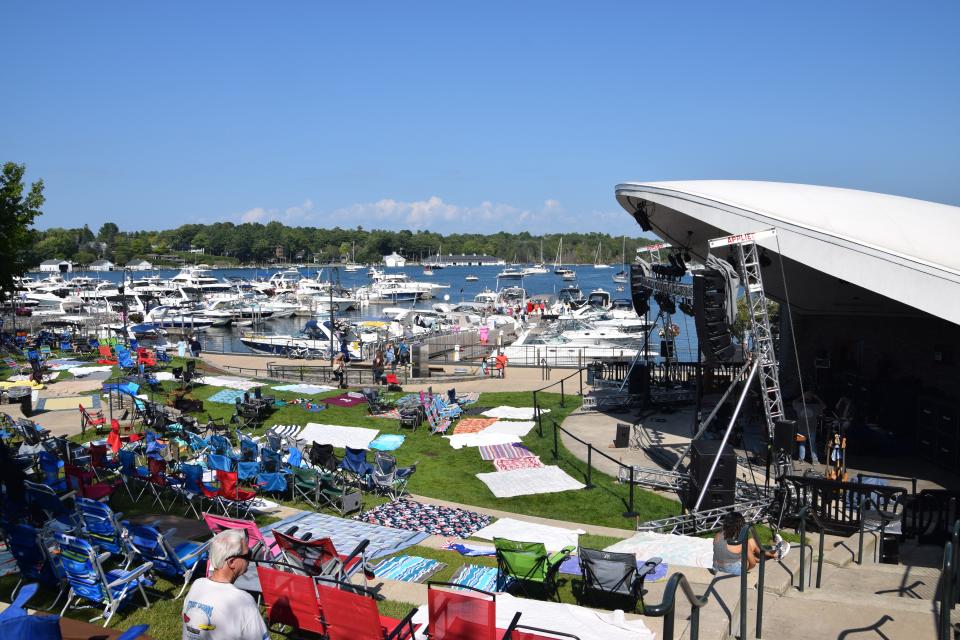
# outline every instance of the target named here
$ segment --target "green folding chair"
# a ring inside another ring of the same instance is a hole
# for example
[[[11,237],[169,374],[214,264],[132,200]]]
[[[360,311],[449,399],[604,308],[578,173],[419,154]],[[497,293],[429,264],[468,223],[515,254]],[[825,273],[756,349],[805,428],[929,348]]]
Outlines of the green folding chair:
[[[527,588],[530,584],[539,584],[548,597],[555,597],[559,603],[559,597],[556,581],[556,576],[563,561],[576,550],[576,546],[568,546],[551,555],[547,551],[543,543],[516,541],[500,538],[494,538],[498,568],[497,591],[503,591],[509,579],[514,579],[526,595],[530,595]]]

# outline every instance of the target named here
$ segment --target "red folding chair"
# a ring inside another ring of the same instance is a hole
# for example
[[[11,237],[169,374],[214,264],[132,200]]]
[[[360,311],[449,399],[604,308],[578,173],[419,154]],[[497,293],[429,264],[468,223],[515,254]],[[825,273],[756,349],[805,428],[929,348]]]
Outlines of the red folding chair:
[[[308,576],[285,572],[258,564],[257,569],[263,599],[266,607],[268,627],[276,624],[287,625],[300,632],[308,632],[325,636],[327,631],[319,601],[317,597],[313,579]]]
[[[275,539],[270,540],[270,533],[264,535],[260,530],[256,522],[248,520],[241,520],[204,512],[202,517],[213,535],[228,529],[239,529],[246,532],[248,543],[253,554],[255,561],[278,559],[281,551]],[[274,538],[277,532],[273,532]]]
[[[81,404],[79,404],[79,409],[81,416],[81,433],[84,434],[86,429],[93,426],[98,434],[102,433],[103,428],[106,423],[106,419],[101,409],[95,412],[89,411]]]
[[[292,532],[284,533],[274,529],[273,535],[279,549],[287,560],[312,577],[325,577],[344,582],[365,565],[364,551],[369,544],[369,540],[362,540],[349,555],[339,554],[331,539],[327,537],[309,540],[293,537]]]
[[[464,585],[441,582],[428,582],[429,637],[433,640],[500,640],[506,632],[496,628],[496,609],[495,594],[487,592]],[[461,590],[451,590],[446,587],[455,587]]]
[[[98,347],[99,359],[97,360],[97,364],[110,365],[117,365],[118,361],[108,345],[99,345]]]
[[[120,463],[115,459],[110,459],[107,452],[107,446],[103,444],[95,444],[91,443],[88,450],[90,454],[91,460],[90,466],[99,479],[99,471],[103,471],[111,473],[116,473],[120,467]]]
[[[139,347],[137,350],[137,356],[138,364],[142,364],[146,367],[155,367],[157,364],[155,357],[146,347]]]
[[[99,501],[111,495],[116,489],[119,483],[113,484],[101,483],[95,482],[96,477],[94,473],[72,464],[65,464],[64,469],[67,485],[69,489],[76,491],[79,496]]]
[[[321,580],[317,582],[317,593],[327,626],[328,640],[404,640],[413,638],[416,628],[411,620],[418,609],[413,609],[401,620],[380,615],[375,600],[371,597],[324,584],[338,585],[342,583]],[[357,590],[356,586],[344,584],[345,589]]]

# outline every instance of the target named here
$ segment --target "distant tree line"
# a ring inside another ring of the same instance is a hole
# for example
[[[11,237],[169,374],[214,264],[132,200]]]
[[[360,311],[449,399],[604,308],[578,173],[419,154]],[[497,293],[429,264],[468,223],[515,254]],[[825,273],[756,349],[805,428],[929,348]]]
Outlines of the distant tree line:
[[[483,254],[500,257],[508,261],[534,262],[539,260],[542,240],[543,259],[553,263],[561,237],[563,237],[563,263],[593,263],[599,243],[602,247],[600,261],[616,265],[621,262],[622,237],[599,233],[572,233],[537,236],[529,233],[461,234],[443,235],[427,231],[398,231],[332,228],[288,227],[279,222],[234,224],[229,222],[208,225],[190,224],[163,231],[121,231],[116,224],[107,221],[95,234],[86,224],[81,228],[54,228],[31,231],[33,238],[26,250],[28,264],[36,265],[47,259],[67,259],[84,265],[104,257],[119,265],[151,254],[168,254],[203,248],[206,255],[197,257],[198,261],[213,262],[214,256],[226,256],[242,263],[289,262],[335,262],[353,257],[357,262],[375,263],[395,251],[413,261],[434,254],[442,247],[443,254]],[[626,259],[630,261],[637,247],[652,242],[643,238],[626,238]]]

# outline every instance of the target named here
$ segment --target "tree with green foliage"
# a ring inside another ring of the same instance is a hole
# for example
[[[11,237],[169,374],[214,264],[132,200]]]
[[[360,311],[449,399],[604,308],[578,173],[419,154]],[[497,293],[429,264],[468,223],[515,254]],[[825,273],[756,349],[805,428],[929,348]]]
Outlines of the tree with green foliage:
[[[43,194],[44,185],[42,179],[34,182],[26,193],[24,183],[25,165],[8,162],[3,165],[0,177],[0,254],[4,259],[0,261],[0,290],[4,295],[11,294],[14,290],[14,278],[21,275],[32,265],[28,263],[28,251],[34,241],[32,226],[35,218],[42,213],[41,208],[45,201]]]

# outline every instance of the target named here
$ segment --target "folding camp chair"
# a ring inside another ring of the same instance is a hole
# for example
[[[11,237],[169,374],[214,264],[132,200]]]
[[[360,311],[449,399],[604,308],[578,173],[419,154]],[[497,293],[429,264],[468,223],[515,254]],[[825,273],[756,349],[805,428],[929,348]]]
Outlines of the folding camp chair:
[[[336,456],[332,445],[313,442],[310,449],[309,454],[310,463],[318,468],[330,471],[335,471],[339,465],[339,461]]]
[[[48,519],[56,522],[48,522],[47,526],[55,527],[61,531],[74,531],[78,525],[75,515],[75,509],[70,501],[74,496],[73,491],[60,496],[48,485],[24,480],[25,495],[27,504],[33,508],[42,511]]]
[[[102,410],[94,411],[88,410],[84,408],[83,404],[79,404],[79,408],[81,421],[81,434],[83,435],[88,427],[95,427],[97,435],[101,434],[106,423],[106,419]]]
[[[110,497],[120,483],[119,481],[115,484],[95,482],[96,476],[93,472],[72,464],[66,464],[64,468],[67,485],[70,490],[76,492],[77,496],[94,500],[100,500]]]
[[[380,615],[373,597],[356,593],[351,586],[320,579],[317,583],[317,591],[320,603],[328,629],[328,640],[406,640],[414,637],[416,628],[412,621],[417,609],[413,609],[401,620]]]
[[[39,582],[49,587],[59,589],[58,596],[50,608],[54,607],[66,590],[66,585],[62,568],[58,557],[52,554],[41,530],[23,522],[14,524],[6,524],[2,527],[3,537],[9,551],[14,558],[19,570],[19,579],[10,597],[14,597],[19,587],[25,582]]]
[[[311,633],[326,636],[327,631],[313,581],[311,577],[271,568],[258,563],[257,570],[266,612],[267,627],[279,624],[291,627],[294,631]]]
[[[281,550],[275,539],[267,538],[260,530],[256,522],[221,516],[205,512],[202,517],[213,535],[228,529],[237,529],[242,530],[246,533],[248,542],[254,561],[279,559]]]
[[[283,465],[280,453],[274,450],[266,448],[262,448],[260,451],[260,464],[263,471],[269,473],[277,473],[282,472]]]
[[[120,520],[122,513],[116,513],[107,505],[87,498],[77,497],[75,502],[81,525],[81,532],[95,548],[113,554],[122,556],[126,559],[125,568],[129,567],[132,561],[132,556],[127,533],[129,523]]]
[[[221,471],[230,472],[236,470],[236,460],[232,458],[223,455],[212,453],[208,453],[206,460],[206,465],[208,469],[215,471]]]
[[[108,345],[99,345],[98,348],[99,357],[96,364],[109,365],[116,365],[119,363]]]
[[[662,558],[652,558],[644,563],[643,567],[638,571],[636,556],[631,553],[616,553],[580,547],[578,552],[583,580],[580,601],[590,594],[619,600],[626,599],[631,603],[631,610],[635,610],[638,602],[643,606],[643,584],[647,575],[651,574],[662,561]]]
[[[412,406],[405,406],[398,409],[400,414],[399,425],[402,428],[406,427],[415,431],[426,419],[423,407],[419,405]]]
[[[385,400],[382,395],[381,390],[378,388],[363,387],[361,392],[368,404],[369,413],[374,414],[381,414],[394,408],[394,404]]]
[[[459,405],[452,403],[449,404],[445,402],[440,395],[434,395],[432,399],[432,406],[436,409],[438,414],[443,417],[453,419],[460,417],[463,412]]]
[[[237,472],[218,471],[217,470],[216,474],[219,485],[219,496],[224,507],[225,512],[228,513],[231,505],[236,508],[236,513],[239,517],[242,508],[244,514],[248,516],[253,502],[257,495],[256,491],[246,490],[239,487],[239,481]]]
[[[430,427],[431,434],[443,434],[451,426],[452,422],[450,418],[441,416],[432,404],[425,404],[423,407],[425,418]]]
[[[577,548],[573,546],[568,546],[553,554],[548,553],[543,543],[515,541],[502,538],[494,538],[498,570],[497,585],[498,590],[504,590],[509,578],[515,579],[523,592],[528,594],[527,585],[533,583],[541,585],[548,595],[559,599],[556,582],[556,575],[562,562]]]
[[[182,484],[183,480],[167,473],[167,465],[166,460],[151,458],[148,461],[148,469],[149,473],[148,486],[154,496],[154,504],[158,504],[165,511],[169,508],[164,503],[164,495],[169,493],[171,496],[170,508],[175,503],[177,495],[183,495],[176,487]]]
[[[118,460],[109,456],[106,445],[91,443],[88,449],[90,456],[90,466],[94,473],[100,478],[100,472],[104,472],[104,474],[114,474],[119,470],[120,464]]]
[[[428,582],[428,635],[431,640],[500,640],[504,634],[504,630],[498,630],[496,626],[496,595],[469,586],[443,582]]]
[[[346,447],[344,457],[340,464],[340,469],[350,476],[356,484],[365,489],[369,489],[373,488],[372,476],[374,469],[366,459],[366,450]]]
[[[39,452],[38,457],[38,466],[43,476],[43,483],[50,487],[57,493],[61,493],[67,491],[67,483],[65,478],[61,478],[60,473],[64,466],[64,462],[55,454],[45,450]]]
[[[318,478],[320,483],[319,496],[323,506],[329,506],[334,509],[342,516],[355,511],[362,511],[363,495],[361,491],[352,487],[337,473],[327,472],[320,472]]]
[[[203,469],[200,465],[184,464],[180,467],[183,482],[179,485],[174,485],[174,489],[180,492],[188,507],[183,515],[188,515],[190,511],[199,519],[203,510],[203,501],[206,500],[223,510],[224,508],[219,499],[219,488],[203,482]]]
[[[416,462],[409,467],[399,468],[395,456],[385,452],[376,452],[374,463],[374,469],[371,476],[373,485],[376,490],[386,494],[392,499],[398,499],[405,491],[408,480],[416,472]]]
[[[289,485],[286,474],[279,472],[261,472],[256,475],[255,479],[255,483],[258,492],[274,494],[281,494],[285,495],[289,489]]]
[[[363,569],[365,581],[369,570],[365,569],[366,561],[365,552],[370,540],[364,539],[347,555],[340,554],[329,537],[310,539],[309,534],[303,539],[294,537],[296,526],[286,533],[276,530],[272,531],[274,538],[284,560],[311,577],[325,577],[345,582],[358,571]]]
[[[248,462],[241,462],[236,463],[238,478],[241,482],[248,483],[253,483],[258,475],[261,473],[261,467],[260,463],[256,461]]]
[[[259,458],[260,452],[260,448],[258,444],[248,436],[239,435],[240,449],[240,461],[251,462],[255,461]]]
[[[172,539],[177,529],[169,529],[165,533],[152,526],[142,525],[130,525],[129,530],[131,548],[145,561],[152,565],[152,570],[168,578],[183,578],[183,586],[174,599],[181,597],[189,585],[195,570],[207,552],[210,542],[175,541]]]
[[[234,460],[238,460],[241,459],[241,453],[235,450],[229,440],[224,436],[217,434],[211,434],[207,439],[215,453],[219,455],[228,457]]]
[[[136,452],[124,449],[119,451],[117,455],[120,463],[120,470],[121,478],[131,500],[138,501],[146,491],[149,485],[150,473],[148,467],[136,465]],[[131,486],[138,481],[141,485],[140,490],[135,498]]]
[[[69,609],[73,601],[87,600],[104,606],[102,614],[93,619],[105,618],[104,626],[108,625],[113,616],[122,604],[139,589],[147,609],[151,605],[142,586],[151,584],[145,577],[152,566],[149,562],[140,565],[131,571],[118,569],[105,570],[102,563],[109,554],[97,554],[93,547],[84,539],[64,534],[55,534],[55,540],[59,548],[62,566],[70,587],[66,604],[61,612],[61,616]]]

